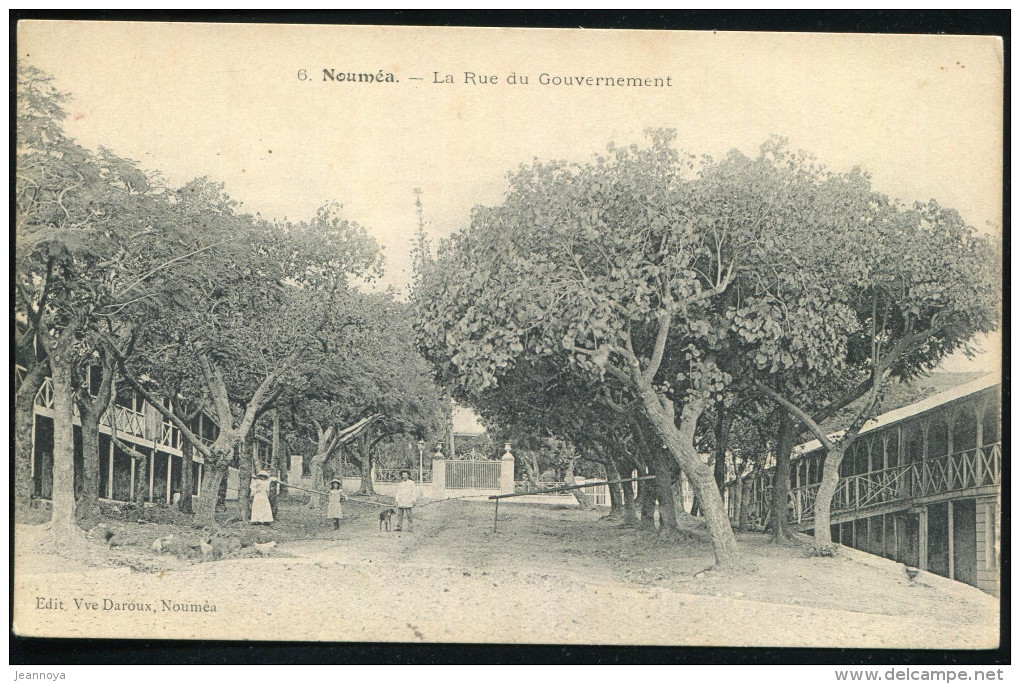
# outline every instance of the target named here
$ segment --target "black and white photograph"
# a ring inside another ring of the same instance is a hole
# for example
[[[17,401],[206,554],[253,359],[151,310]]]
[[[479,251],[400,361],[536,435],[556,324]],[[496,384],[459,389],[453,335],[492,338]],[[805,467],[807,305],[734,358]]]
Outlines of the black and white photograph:
[[[1004,326],[1003,134],[1004,44],[999,36],[75,20],[18,21],[12,120],[12,629],[18,637],[286,642],[980,650],[999,649],[1004,547],[1002,342]]]

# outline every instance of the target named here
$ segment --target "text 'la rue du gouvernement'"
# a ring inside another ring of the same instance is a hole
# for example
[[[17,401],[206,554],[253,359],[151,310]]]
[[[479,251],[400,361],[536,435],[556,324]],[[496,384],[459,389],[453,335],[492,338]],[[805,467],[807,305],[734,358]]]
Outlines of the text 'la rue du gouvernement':
[[[471,71],[453,73],[433,71],[430,77],[410,76],[404,80],[437,85],[497,86],[527,86],[531,85],[578,88],[591,87],[630,88],[650,88],[673,87],[672,76],[604,73],[600,74],[561,74],[542,72],[536,76],[514,72],[506,74],[488,74]],[[304,69],[298,70],[297,77],[299,81],[356,84],[398,83],[402,81],[392,72],[381,70],[375,72],[363,71],[351,71],[333,68],[322,68],[320,78],[316,78],[315,72]]]

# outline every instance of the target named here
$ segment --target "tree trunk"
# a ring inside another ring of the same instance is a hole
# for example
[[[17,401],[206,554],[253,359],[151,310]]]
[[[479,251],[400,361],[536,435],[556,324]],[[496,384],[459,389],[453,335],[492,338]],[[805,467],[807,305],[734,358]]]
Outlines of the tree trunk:
[[[610,505],[610,513],[604,517],[608,520],[614,520],[622,516],[622,502],[623,498],[622,485],[618,483],[606,485],[609,491]],[[615,465],[610,458],[605,466],[607,474],[607,480],[611,481],[620,479],[619,473]]]
[[[745,509],[744,502],[744,477],[742,476],[737,478],[732,490],[734,499],[734,504],[733,508],[735,512],[738,531],[744,531],[746,523]]]
[[[693,491],[693,499],[690,514],[693,517],[701,517],[701,508],[697,490]]]
[[[318,491],[324,488],[324,466],[329,454],[327,451],[322,451],[323,447],[320,443],[315,454],[309,462],[309,467],[311,479],[311,483],[310,488]],[[313,510],[318,509],[321,505],[321,495],[317,493],[309,493],[308,509]]]
[[[584,510],[590,509],[592,505],[591,498],[582,489],[571,490],[571,491],[580,508]],[[569,461],[566,467],[563,481],[565,485],[572,485],[576,484],[576,479],[573,471],[574,465],[574,461]]]
[[[650,531],[655,531],[655,525],[656,495],[655,490],[654,481],[638,481],[638,500],[640,504],[640,512],[639,529]],[[643,468],[639,469],[639,475],[643,475],[647,474],[647,470]]]
[[[221,458],[211,464],[208,458],[203,466],[203,479],[201,491],[195,511],[195,526],[200,527],[211,526],[215,525],[215,512],[221,484],[227,472],[227,462]]]
[[[98,499],[99,495],[99,470],[100,466],[99,441],[99,415],[93,410],[88,410],[79,404],[79,412],[81,419],[82,453],[82,487],[76,510],[76,517],[79,525],[84,529],[91,529],[99,522],[100,512]]]
[[[776,465],[774,471],[772,508],[771,515],[772,520],[773,540],[776,544],[794,538],[789,529],[787,518],[787,506],[789,498],[790,463],[791,453],[797,438],[797,424],[786,410],[782,410],[782,414],[780,418],[776,443]]]
[[[219,495],[220,486],[228,470],[228,465],[232,457],[238,439],[235,434],[228,430],[221,429],[216,441],[210,448],[210,455],[205,459],[203,484],[196,509],[196,526],[212,526],[215,522],[215,513]],[[239,482],[239,489],[250,484]]]
[[[658,476],[655,480],[638,482],[638,494],[641,507],[641,516],[639,527],[646,530],[655,530],[655,524],[654,517],[659,489]],[[644,462],[653,464],[651,470],[646,466],[638,462],[638,471],[640,475],[647,475],[655,472],[654,462],[661,451],[648,440],[642,425],[643,419],[639,414],[631,423],[633,434]],[[665,530],[664,514],[660,511],[660,527]],[[664,507],[661,498],[659,503],[660,509]],[[672,507],[672,495],[669,496],[670,507]],[[671,511],[672,516],[676,513]]]
[[[135,459],[135,482],[134,495],[135,503],[141,507],[148,498],[149,492],[149,477],[148,472],[151,455],[144,458]]]
[[[750,498],[750,490],[753,484],[753,476],[750,477],[746,476],[742,479],[741,488],[741,493],[739,519],[740,530],[746,529],[749,520],[750,508],[749,504]]]
[[[538,480],[541,474],[536,452],[530,450],[525,452],[523,460],[529,485],[533,490],[538,490]]]
[[[30,508],[33,489],[32,472],[34,422],[35,418],[34,408],[35,398],[45,379],[46,364],[38,361],[29,367],[15,397],[15,472],[14,485],[16,517],[22,515]]]
[[[181,445],[182,457],[181,488],[180,499],[178,503],[178,509],[184,513],[193,513],[193,505],[192,500],[194,487],[193,466],[193,457],[194,449],[192,444],[187,440],[182,440]]]
[[[237,515],[241,520],[248,521],[251,516],[251,486],[254,473],[254,466],[251,440],[245,438],[238,447],[238,495],[235,510]]]
[[[673,493],[671,465],[664,457],[660,449],[660,453],[650,455],[652,473],[657,477],[654,481],[656,495],[658,500],[659,522],[660,526],[659,530],[661,534],[677,529],[677,519],[676,504]]]
[[[51,528],[55,539],[66,539],[77,533],[75,522],[74,468],[73,421],[73,400],[71,380],[72,367],[70,345],[51,345],[52,350],[49,355],[49,363],[51,371],[54,416],[53,473]],[[65,335],[73,334],[66,330]]]
[[[728,519],[719,490],[715,482],[712,470],[702,462],[694,446],[694,435],[697,421],[704,407],[696,400],[684,406],[679,429],[674,423],[673,417],[666,409],[651,384],[647,381],[641,383],[639,394],[643,408],[653,427],[690,480],[705,518],[712,541],[716,567],[735,567],[743,564],[733,531]]]
[[[831,503],[839,482],[839,470],[847,446],[841,446],[827,453],[823,463],[822,478],[817,493],[814,511],[814,550],[817,555],[831,555],[836,548],[831,539]]]
[[[359,493],[363,495],[375,495],[374,484],[372,478],[372,456],[368,438],[368,434],[366,430],[359,438],[359,449],[361,456],[361,486]]]
[[[81,425],[82,459],[81,489],[77,506],[76,517],[80,526],[85,529],[92,529],[100,520],[99,495],[100,453],[100,439],[99,426],[101,418],[108,410],[113,398],[112,386],[114,374],[114,361],[110,355],[103,351],[102,377],[96,398],[91,396],[87,374],[74,396],[74,400],[78,407]]]
[[[632,482],[622,483],[623,512],[623,519],[621,524],[628,526],[636,526],[638,522],[637,512],[635,502],[635,496]]]
[[[729,437],[732,424],[732,417],[725,409],[721,401],[718,405],[718,413],[715,428],[715,451],[714,476],[720,495],[724,495],[727,474],[726,463],[726,455],[728,451]]]
[[[278,410],[274,408],[272,423],[271,466],[271,470],[282,482],[286,482],[287,476],[287,466],[281,449],[280,438],[280,423]],[[286,496],[286,487],[278,485],[274,488],[276,494],[273,498],[273,507],[274,517],[276,517],[276,508],[278,499]]]

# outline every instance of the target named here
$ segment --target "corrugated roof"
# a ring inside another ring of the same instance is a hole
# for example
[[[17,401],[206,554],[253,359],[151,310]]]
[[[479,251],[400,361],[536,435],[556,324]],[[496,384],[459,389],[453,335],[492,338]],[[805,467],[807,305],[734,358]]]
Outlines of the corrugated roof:
[[[997,374],[989,374],[972,381],[931,396],[925,399],[880,415],[866,423],[860,434],[863,434],[896,423],[938,407],[943,404],[963,398],[997,385],[1001,383],[1001,376]],[[793,456],[799,456],[815,450],[821,447],[821,441],[816,439],[797,446],[793,451]],[[832,440],[840,437],[844,431],[840,431],[827,436]]]

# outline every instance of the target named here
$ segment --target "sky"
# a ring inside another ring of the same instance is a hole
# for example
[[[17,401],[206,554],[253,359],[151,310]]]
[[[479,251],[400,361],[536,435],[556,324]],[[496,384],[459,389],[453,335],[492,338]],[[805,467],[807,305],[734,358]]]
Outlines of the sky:
[[[506,173],[535,158],[583,161],[609,144],[640,143],[647,127],[672,127],[685,151],[719,157],[734,148],[751,155],[772,135],[782,136],[838,172],[860,165],[871,173],[875,187],[906,202],[936,198],[983,232],[1001,234],[1003,49],[997,38],[978,37],[573,30],[73,22],[20,22],[17,57],[55,76],[57,87],[73,94],[65,130],[88,148],[103,145],[178,184],[202,175],[221,181],[246,210],[275,218],[306,219],[327,201],[340,200],[348,217],[366,226],[383,247],[388,269],[382,283],[405,293],[410,279],[410,242],[416,227],[413,189],[421,188],[428,233],[435,240],[469,224],[471,207],[499,203],[506,188]],[[547,76],[669,78],[669,87],[611,87],[542,85]],[[383,82],[340,82],[323,77],[323,71],[380,75]],[[984,366],[997,346],[997,338],[982,341]],[[975,365],[956,358],[949,365],[965,370]]]

